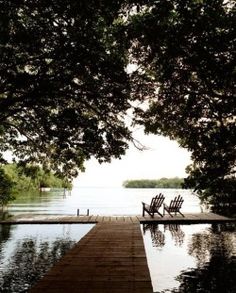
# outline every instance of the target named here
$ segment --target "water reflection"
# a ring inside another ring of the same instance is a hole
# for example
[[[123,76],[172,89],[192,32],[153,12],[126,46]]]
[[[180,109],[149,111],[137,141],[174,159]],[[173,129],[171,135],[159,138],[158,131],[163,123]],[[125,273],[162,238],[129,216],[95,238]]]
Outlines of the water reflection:
[[[55,262],[63,256],[67,250],[73,246],[74,242],[67,240],[62,240],[54,242],[51,248],[48,242],[41,243],[39,250],[36,241],[29,240],[18,244],[17,248],[14,252],[12,257],[8,265],[8,270],[4,272],[1,277],[1,288],[2,292],[25,292],[49,269],[52,265]]]
[[[148,224],[143,224],[143,229],[144,235],[148,230],[150,233],[151,237],[153,246],[156,247],[161,247],[165,245],[165,237],[163,232],[159,230],[158,225]]]
[[[0,244],[8,239],[9,239],[10,235],[10,231],[11,231],[10,225],[0,225]],[[1,244],[0,247],[1,249]]]
[[[154,225],[143,226],[144,239],[150,271],[155,292],[193,293],[198,292],[216,292],[231,293],[236,292],[236,285],[235,281],[236,271],[236,230],[234,224],[208,225]],[[161,233],[164,240],[164,245],[155,240]]]
[[[183,244],[184,240],[185,233],[182,230],[180,225],[174,224],[164,225],[164,233],[159,229],[158,224],[151,224],[147,223],[143,224],[143,230],[144,236],[148,230],[150,234],[153,246],[154,247],[161,247],[165,245],[165,232],[168,231],[170,232],[171,236],[174,241],[176,246],[180,246]]]
[[[164,225],[164,231],[165,231],[169,230],[172,238],[174,241],[176,246],[182,246],[183,242],[184,242],[184,238],[185,234],[181,228],[181,226],[176,224],[167,224],[169,225]]]
[[[8,225],[0,225],[0,292],[27,292],[38,279],[43,276],[50,267],[58,260],[78,241],[91,229],[92,225],[16,225],[12,226]]]

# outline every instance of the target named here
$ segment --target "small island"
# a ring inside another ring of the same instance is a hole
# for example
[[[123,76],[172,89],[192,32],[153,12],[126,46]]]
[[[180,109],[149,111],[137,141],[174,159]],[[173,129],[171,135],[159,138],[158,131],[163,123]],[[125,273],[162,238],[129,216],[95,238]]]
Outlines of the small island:
[[[127,188],[179,188],[183,188],[184,178],[174,177],[175,178],[170,178],[150,179],[144,179],[130,180],[126,180],[123,184],[124,187]]]

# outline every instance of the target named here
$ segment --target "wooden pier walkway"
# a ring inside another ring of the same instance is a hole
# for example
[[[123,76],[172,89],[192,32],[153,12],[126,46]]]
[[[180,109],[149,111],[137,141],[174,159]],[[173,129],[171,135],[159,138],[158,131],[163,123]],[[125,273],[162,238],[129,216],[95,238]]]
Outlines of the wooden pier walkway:
[[[178,215],[171,217],[168,214],[163,217],[157,216],[151,217],[148,215],[144,217],[138,215],[128,216],[101,216],[97,215],[83,216],[73,216],[51,215],[40,215],[24,214],[17,216],[11,218],[4,221],[0,221],[0,224],[66,224],[93,223],[95,224],[100,223],[148,223],[153,222],[163,224],[173,223],[180,224],[189,224],[223,222],[235,222],[236,220],[235,218],[230,218],[216,214],[212,213],[195,213],[191,214],[184,214],[184,217]]]
[[[141,231],[140,226],[138,221],[133,222],[108,221],[99,223],[52,268],[31,290],[32,293],[52,292],[58,293],[62,292],[97,293],[149,293],[153,292]]]

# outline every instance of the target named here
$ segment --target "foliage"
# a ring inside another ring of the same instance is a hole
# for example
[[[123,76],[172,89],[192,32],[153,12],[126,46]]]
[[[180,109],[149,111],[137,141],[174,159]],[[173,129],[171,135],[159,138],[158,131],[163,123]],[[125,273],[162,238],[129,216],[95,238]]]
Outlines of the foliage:
[[[125,71],[126,61],[123,45],[116,36],[119,29],[119,22],[112,22],[117,18],[120,5],[120,1],[79,1],[75,0],[55,1],[47,1],[21,0],[19,1],[0,1],[0,81],[0,152],[10,150],[16,158],[26,162],[42,163],[43,167],[62,173],[67,177],[73,177],[77,175],[78,168],[82,170],[84,161],[94,155],[100,162],[109,161],[112,156],[117,158],[124,154],[130,134],[124,123],[124,115],[129,106],[127,99],[129,88],[127,75]]]
[[[236,157],[235,146],[236,129],[235,125],[236,119],[235,89],[236,69],[235,31],[236,15],[236,2],[231,0],[227,1],[219,0],[207,0],[199,1],[193,0],[179,1],[160,0],[158,1],[136,1],[139,5],[135,14],[130,17],[128,28],[129,33],[133,40],[131,51],[133,63],[137,64],[137,69],[133,76],[135,83],[133,87],[133,95],[146,101],[147,106],[137,109],[136,114],[136,122],[145,126],[146,133],[162,134],[178,141],[181,146],[188,149],[192,154],[193,163],[188,169],[189,175],[185,185],[198,191],[201,199],[215,204],[219,202],[235,203],[236,186],[235,173],[235,161]]]
[[[142,179],[140,180],[128,180],[123,183],[123,186],[126,188],[182,188],[182,185],[184,181],[185,180],[177,177],[174,178],[163,178],[155,180]]]
[[[2,209],[7,205],[9,201],[13,200],[14,198],[12,195],[12,193],[13,183],[9,176],[5,173],[3,169],[0,168],[0,204],[2,208]]]
[[[2,167],[9,179],[11,181],[9,182],[14,184],[13,192],[18,193],[21,191],[26,191],[34,189],[39,190],[40,187],[63,188],[63,187],[67,188],[71,188],[71,184],[68,180],[62,179],[56,176],[51,172],[46,172],[41,168],[37,166],[32,166],[30,165],[25,167],[21,166],[20,167],[15,164],[9,164]]]
[[[236,129],[235,84],[236,71],[235,66],[236,55],[235,44],[236,2],[232,0],[163,0],[79,1],[75,0],[47,1],[19,0],[21,1],[0,1],[0,154],[9,149],[20,161],[41,164],[45,170],[53,170],[67,178],[77,177],[78,169],[83,170],[83,162],[94,155],[100,162],[108,161],[113,157],[119,158],[127,147],[127,140],[132,140],[130,131],[125,124],[125,116],[128,109],[136,106],[134,123],[144,125],[147,133],[161,134],[177,140],[181,146],[188,149],[192,154],[193,164],[188,168],[189,176],[186,182],[186,187],[195,188],[202,200],[215,204],[227,202],[231,206],[235,206],[235,161],[236,157],[235,146]],[[135,64],[137,68],[131,75],[126,72],[127,63]]]

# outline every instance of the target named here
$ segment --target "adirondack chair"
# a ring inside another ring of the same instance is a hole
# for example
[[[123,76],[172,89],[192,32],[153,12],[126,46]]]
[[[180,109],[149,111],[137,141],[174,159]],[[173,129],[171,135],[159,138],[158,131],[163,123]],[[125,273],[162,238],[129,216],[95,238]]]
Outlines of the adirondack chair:
[[[179,213],[184,217],[184,216],[180,211],[181,208],[184,201],[182,197],[179,194],[179,196],[174,198],[174,200],[171,200],[170,204],[169,206],[164,203],[163,215],[165,215],[165,211],[167,211],[172,218],[174,216],[170,213],[175,213],[175,216],[178,212]]]
[[[156,212],[158,214],[162,217],[164,216],[159,212],[159,210],[162,205],[164,201],[164,195],[160,193],[160,194],[152,198],[150,205],[146,204],[147,203],[142,202],[143,208],[143,217],[145,216],[145,212],[147,212],[152,218]]]

